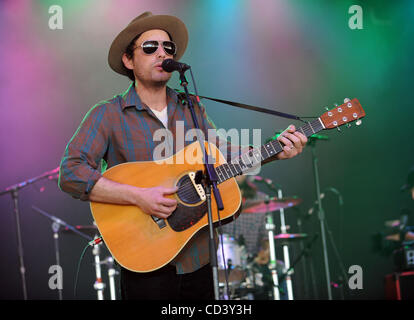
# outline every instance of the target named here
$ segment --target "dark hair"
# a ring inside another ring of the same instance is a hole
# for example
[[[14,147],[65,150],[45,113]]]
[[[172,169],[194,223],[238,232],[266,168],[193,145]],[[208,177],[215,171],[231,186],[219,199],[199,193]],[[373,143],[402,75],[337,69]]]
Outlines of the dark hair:
[[[125,51],[126,56],[127,54],[128,59],[132,59],[134,54],[134,51],[136,47],[135,43],[138,38],[143,34],[141,33],[139,34],[133,38],[127,47]],[[131,81],[135,81],[135,77],[133,72],[134,71],[127,68],[126,67],[127,73],[127,75]],[[171,41],[173,41],[171,36],[169,32],[165,31],[168,35]]]
[[[136,40],[140,37],[141,34],[138,34],[138,35],[134,37],[127,47],[125,51],[125,53],[128,58],[128,59],[132,59],[134,54],[135,44]],[[130,80],[135,81],[135,77],[133,72],[134,71],[127,68],[127,75]]]

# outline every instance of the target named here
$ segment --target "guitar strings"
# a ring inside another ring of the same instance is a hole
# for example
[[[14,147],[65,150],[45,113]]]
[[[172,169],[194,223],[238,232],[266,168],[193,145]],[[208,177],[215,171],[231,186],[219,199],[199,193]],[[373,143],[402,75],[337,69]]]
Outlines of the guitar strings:
[[[217,175],[218,168],[220,168],[220,174],[226,179],[222,181],[219,176],[219,183],[220,183],[230,178],[235,176],[231,167],[235,170],[236,174],[242,174],[244,170],[239,171],[236,166],[237,164],[230,163],[225,163],[215,168]],[[194,195],[198,195],[191,181],[186,181],[179,186],[179,192],[180,196],[186,197],[190,197]],[[305,124],[301,128],[307,137],[308,136],[312,135],[314,131],[312,128],[312,123],[316,127],[317,122],[313,121]],[[243,161],[243,154],[236,159]],[[271,140],[272,147],[275,148],[274,143],[276,142]],[[224,164],[227,164],[230,172],[225,168]],[[196,198],[191,199],[196,201]],[[230,177],[226,177],[227,174]],[[238,166],[242,169],[240,165]],[[278,146],[276,143],[276,147]],[[261,149],[263,149],[263,145],[262,147]]]

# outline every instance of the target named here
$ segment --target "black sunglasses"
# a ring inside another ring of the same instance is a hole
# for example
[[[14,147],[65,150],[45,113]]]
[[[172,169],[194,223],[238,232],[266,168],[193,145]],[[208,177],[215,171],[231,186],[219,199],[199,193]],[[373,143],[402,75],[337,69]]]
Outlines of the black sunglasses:
[[[150,55],[156,52],[161,42],[164,52],[168,55],[174,56],[176,53],[176,45],[173,41],[168,41],[146,40],[148,41],[144,41],[141,45],[141,47],[144,53]]]

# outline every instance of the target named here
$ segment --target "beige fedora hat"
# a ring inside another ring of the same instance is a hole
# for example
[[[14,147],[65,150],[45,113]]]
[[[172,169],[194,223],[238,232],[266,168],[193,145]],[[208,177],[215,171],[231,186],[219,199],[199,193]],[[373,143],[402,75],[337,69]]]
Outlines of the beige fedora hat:
[[[184,23],[176,17],[168,15],[154,15],[150,12],[145,12],[132,20],[125,29],[120,32],[113,41],[110,48],[108,56],[108,62],[111,68],[116,72],[123,75],[128,75],[128,70],[124,65],[122,61],[122,55],[124,54],[127,47],[130,43],[137,35],[149,30],[156,29],[160,29],[168,32],[172,39],[171,40],[175,42],[177,46],[177,51],[174,59],[179,60],[184,53],[188,42],[188,32]]]

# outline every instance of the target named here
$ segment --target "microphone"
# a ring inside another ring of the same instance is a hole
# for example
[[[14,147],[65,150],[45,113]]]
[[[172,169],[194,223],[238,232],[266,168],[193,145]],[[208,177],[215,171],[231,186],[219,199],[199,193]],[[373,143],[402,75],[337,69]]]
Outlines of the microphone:
[[[161,66],[163,70],[170,73],[174,71],[177,71],[181,73],[191,68],[190,66],[184,63],[179,62],[172,59],[166,59],[162,62],[162,66]]]

